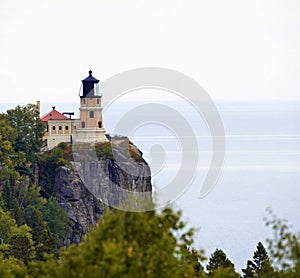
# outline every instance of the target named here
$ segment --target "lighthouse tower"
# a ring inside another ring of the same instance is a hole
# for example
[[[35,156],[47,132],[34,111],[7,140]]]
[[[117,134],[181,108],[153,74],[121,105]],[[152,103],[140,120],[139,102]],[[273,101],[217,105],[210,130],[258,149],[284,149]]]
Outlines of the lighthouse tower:
[[[80,96],[80,124],[76,131],[76,134],[74,139],[78,142],[86,142],[93,143],[107,141],[105,130],[103,122],[101,100],[102,96],[99,90],[99,80],[92,76],[92,70],[89,71],[89,76],[82,81],[82,93]]]

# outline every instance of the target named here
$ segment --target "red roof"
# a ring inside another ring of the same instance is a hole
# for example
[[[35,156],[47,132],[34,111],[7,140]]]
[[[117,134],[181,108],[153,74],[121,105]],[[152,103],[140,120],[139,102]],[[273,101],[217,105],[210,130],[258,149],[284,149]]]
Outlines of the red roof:
[[[44,122],[48,122],[50,120],[65,120],[69,119],[68,117],[62,114],[56,110],[55,111],[55,106],[51,107],[53,108],[52,110],[43,116],[41,117],[41,121]]]

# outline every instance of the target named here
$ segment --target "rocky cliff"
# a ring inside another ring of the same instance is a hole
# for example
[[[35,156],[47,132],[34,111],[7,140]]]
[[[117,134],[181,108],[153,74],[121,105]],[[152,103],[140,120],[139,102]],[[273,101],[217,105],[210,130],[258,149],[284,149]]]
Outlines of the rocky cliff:
[[[84,234],[86,234],[90,227],[95,225],[95,224],[109,207],[119,207],[126,204],[131,197],[135,198],[136,194],[141,194],[144,200],[151,201],[151,193],[152,189],[150,171],[148,164],[143,160],[141,152],[126,138],[110,138],[110,142],[99,144],[95,146],[78,145],[73,148],[73,160],[64,166],[60,166],[56,171],[52,191],[56,197],[61,207],[65,209],[69,217],[73,224],[72,231],[63,244],[74,243],[78,243]]]

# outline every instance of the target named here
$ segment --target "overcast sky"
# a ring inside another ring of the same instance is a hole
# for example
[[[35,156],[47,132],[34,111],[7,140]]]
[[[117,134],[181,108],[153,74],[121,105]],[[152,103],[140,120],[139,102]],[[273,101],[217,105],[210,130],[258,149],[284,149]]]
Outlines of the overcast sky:
[[[151,66],[164,67],[177,70],[190,76],[206,89],[213,99],[262,99],[266,100],[281,99],[287,100],[300,98],[300,1],[278,0],[227,1],[187,0],[147,0],[128,0],[68,1],[0,0],[0,63],[1,102],[34,102],[38,100],[50,102],[77,101],[80,80],[86,77],[91,66],[94,76],[102,81],[122,71],[134,68]]]

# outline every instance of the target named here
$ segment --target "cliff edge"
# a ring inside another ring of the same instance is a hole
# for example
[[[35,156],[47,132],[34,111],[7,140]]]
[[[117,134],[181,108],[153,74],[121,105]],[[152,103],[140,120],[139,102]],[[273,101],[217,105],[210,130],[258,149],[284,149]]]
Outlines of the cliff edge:
[[[54,171],[50,187],[41,174],[40,177],[40,184],[49,191],[56,197],[60,205],[66,212],[69,218],[72,222],[72,229],[67,238],[63,240],[63,245],[71,243],[79,243],[81,239],[88,231],[90,227],[95,225],[109,207],[114,207],[125,206],[128,199],[128,194],[135,194],[142,193],[144,199],[151,202],[152,193],[151,176],[149,166],[142,156],[142,152],[131,142],[125,137],[109,137],[109,142],[99,143],[95,145],[79,144],[74,144],[69,156],[71,159],[64,165],[60,166]],[[43,174],[43,168],[39,171]]]

